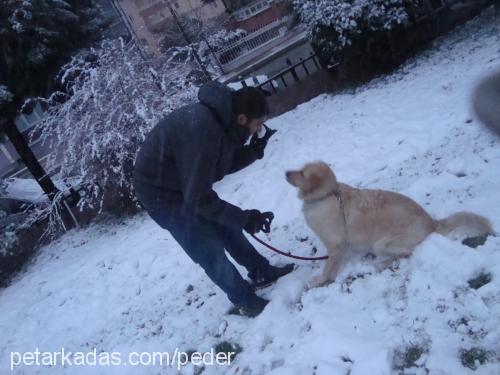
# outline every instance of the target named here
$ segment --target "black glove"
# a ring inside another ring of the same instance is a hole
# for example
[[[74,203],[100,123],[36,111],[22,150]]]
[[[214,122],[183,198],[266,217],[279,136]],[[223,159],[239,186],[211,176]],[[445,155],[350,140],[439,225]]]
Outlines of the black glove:
[[[265,134],[262,138],[258,138],[257,134],[253,135],[250,141],[250,145],[255,151],[257,155],[257,158],[260,159],[264,156],[264,150],[268,142],[268,141],[273,134],[277,132],[277,130],[269,128],[266,124],[263,125],[266,130]]]
[[[270,233],[270,227],[271,223],[274,218],[274,214],[271,212],[266,212],[262,213],[255,209],[246,211],[249,213],[249,218],[243,229],[250,234],[254,234],[260,232],[258,231],[262,231],[265,233]]]

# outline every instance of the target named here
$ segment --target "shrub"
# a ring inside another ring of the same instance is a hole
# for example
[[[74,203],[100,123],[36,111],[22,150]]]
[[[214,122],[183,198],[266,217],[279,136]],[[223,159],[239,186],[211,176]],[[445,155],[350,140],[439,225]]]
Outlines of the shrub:
[[[306,24],[308,31],[313,42],[327,61],[338,60],[341,52],[348,48],[365,48],[372,37],[378,33],[406,24],[409,20],[411,9],[418,7],[418,0],[304,0],[294,0],[294,8],[299,15],[302,22]]]

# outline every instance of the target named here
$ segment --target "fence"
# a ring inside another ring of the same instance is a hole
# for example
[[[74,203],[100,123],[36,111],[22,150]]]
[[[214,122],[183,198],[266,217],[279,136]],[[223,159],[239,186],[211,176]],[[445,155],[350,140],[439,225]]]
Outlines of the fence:
[[[292,84],[301,80],[301,78],[308,77],[313,73],[321,69],[318,59],[315,53],[313,53],[305,59],[301,58],[299,62],[283,70],[257,86],[269,94],[276,93],[281,90],[288,88]],[[241,82],[245,87],[244,81]]]
[[[271,23],[244,37],[226,47],[217,51],[216,54],[217,58],[222,65],[226,65],[236,59],[244,56],[272,41],[284,35],[288,29],[288,24],[292,17],[288,16],[272,22]]]

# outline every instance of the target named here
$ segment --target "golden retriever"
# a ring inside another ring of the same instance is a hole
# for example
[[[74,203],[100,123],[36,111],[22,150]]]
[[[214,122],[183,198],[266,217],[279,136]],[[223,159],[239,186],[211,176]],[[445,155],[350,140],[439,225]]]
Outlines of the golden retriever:
[[[306,222],[326,247],[328,258],[321,275],[313,279],[309,284],[311,288],[335,281],[345,251],[358,250],[372,251],[377,255],[388,255],[392,257],[409,256],[416,245],[423,241],[430,233],[435,232],[445,235],[456,230],[461,230],[463,234],[472,235],[495,234],[487,218],[472,213],[460,212],[441,220],[435,220],[417,203],[408,197],[394,192],[381,190],[359,189],[338,182],[331,168],[325,162],[314,162],[305,165],[300,171],[286,171],[286,178],[289,183],[299,189],[299,197],[303,202],[303,210]]]

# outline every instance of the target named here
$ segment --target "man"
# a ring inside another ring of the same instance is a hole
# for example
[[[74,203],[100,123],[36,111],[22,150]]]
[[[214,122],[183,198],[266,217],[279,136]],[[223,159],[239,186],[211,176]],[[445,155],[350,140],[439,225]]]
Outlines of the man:
[[[273,131],[266,127],[266,135],[259,140],[256,135],[262,128],[269,109],[264,95],[256,88],[244,88],[236,92],[217,82],[210,82],[201,88],[198,95],[199,103],[189,105],[174,111],[156,125],[146,138],[138,154],[134,172],[134,186],[138,198],[154,221],[163,228],[168,230],[192,260],[200,265],[213,282],[222,289],[241,314],[253,317],[259,314],[269,301],[257,296],[254,289],[270,283],[292,271],[294,266],[290,264],[283,267],[273,267],[248,241],[241,230],[253,234],[262,231],[269,232],[273,214],[269,212],[262,213],[257,210],[244,210],[220,199],[212,188],[213,183],[263,157],[266,144]],[[225,250],[241,265],[247,269],[252,285],[244,280],[225,254]],[[249,146],[244,144],[252,136]]]

